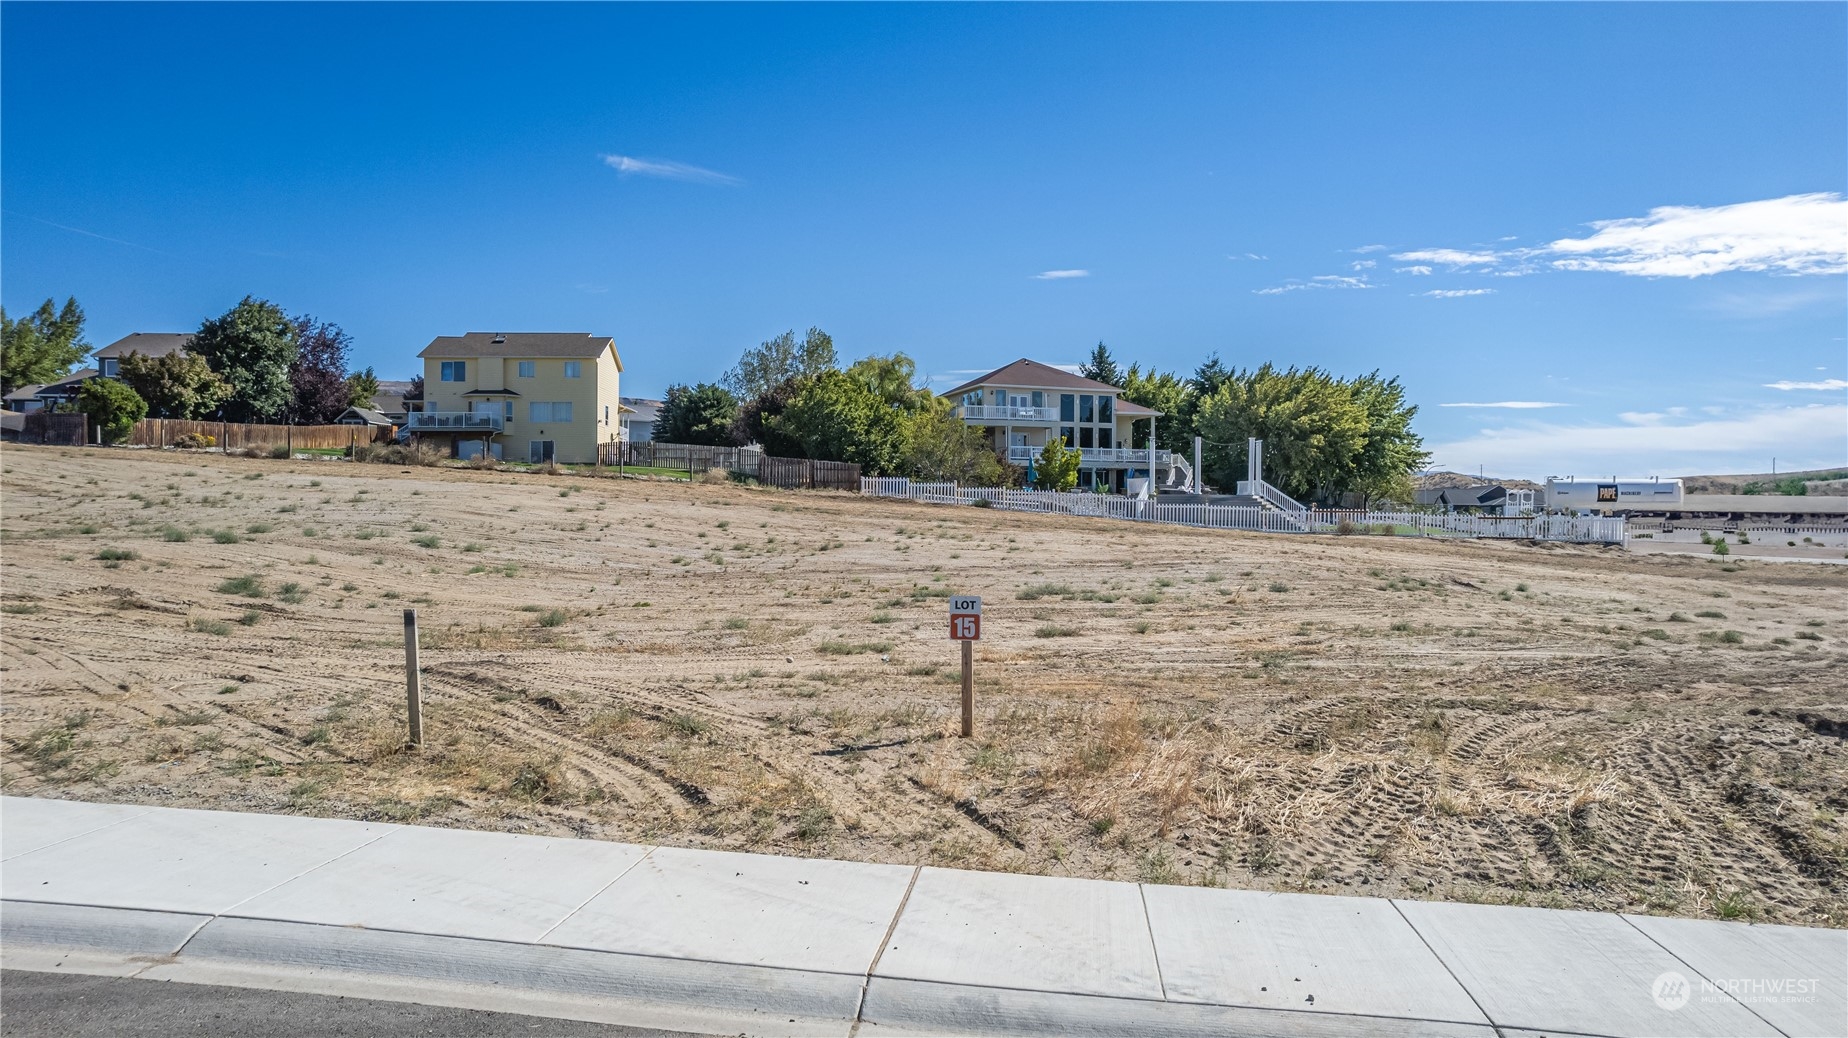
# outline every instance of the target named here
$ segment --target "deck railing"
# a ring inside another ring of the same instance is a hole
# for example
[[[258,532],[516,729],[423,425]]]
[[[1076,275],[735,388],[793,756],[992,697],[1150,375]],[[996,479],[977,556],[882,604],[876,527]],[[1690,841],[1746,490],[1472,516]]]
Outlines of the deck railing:
[[[486,432],[501,432],[504,426],[503,414],[497,413],[455,412],[422,411],[409,413],[406,417],[406,428],[413,432],[458,432],[463,431]]]
[[[959,405],[958,416],[965,420],[1039,422],[1054,422],[1058,420],[1057,409],[1049,407],[1011,406],[1004,405]]]

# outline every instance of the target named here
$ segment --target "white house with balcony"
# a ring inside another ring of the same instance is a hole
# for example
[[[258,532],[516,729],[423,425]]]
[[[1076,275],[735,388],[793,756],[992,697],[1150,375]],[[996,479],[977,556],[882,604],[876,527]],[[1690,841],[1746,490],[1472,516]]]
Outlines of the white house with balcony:
[[[1135,447],[1137,423],[1143,423],[1143,444],[1153,444],[1155,424],[1162,413],[1121,398],[1122,389],[1024,358],[948,391],[945,395],[955,402],[956,414],[968,424],[984,428],[998,452],[1012,464],[1024,466],[1036,459],[1049,441],[1055,438],[1080,452],[1079,488],[1123,492],[1129,480],[1153,474],[1157,483],[1180,485],[1192,480],[1191,466],[1179,455],[1147,446]]]

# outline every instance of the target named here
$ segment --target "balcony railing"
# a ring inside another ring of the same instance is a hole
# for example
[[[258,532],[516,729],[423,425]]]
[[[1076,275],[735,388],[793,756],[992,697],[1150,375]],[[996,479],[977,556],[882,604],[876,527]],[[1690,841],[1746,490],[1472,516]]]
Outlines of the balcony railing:
[[[1057,408],[1043,407],[983,405],[960,405],[959,415],[965,420],[1034,422],[1054,422],[1059,420]]]
[[[451,412],[426,412],[410,412],[406,417],[406,428],[413,432],[486,432],[497,433],[503,431],[503,415],[496,413]]]
[[[1147,467],[1149,459],[1149,451],[1145,448],[1079,448],[1081,464],[1089,466],[1100,465],[1117,465],[1135,467]],[[1037,460],[1044,447],[1013,446],[1008,449],[1008,461],[1013,464],[1022,465]],[[1174,465],[1177,457],[1174,453],[1158,449],[1154,452],[1156,468],[1168,468]]]

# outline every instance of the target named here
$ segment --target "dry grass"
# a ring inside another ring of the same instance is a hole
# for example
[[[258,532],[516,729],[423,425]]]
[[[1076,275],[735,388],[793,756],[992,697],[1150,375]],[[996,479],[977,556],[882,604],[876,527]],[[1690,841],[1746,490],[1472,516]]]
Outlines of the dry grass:
[[[1842,601],[1848,575],[1836,568],[1370,537],[1294,538],[1164,529],[736,487],[507,471],[188,457],[150,452],[8,448],[0,484],[4,730],[0,775],[8,792],[379,818],[602,838],[1142,880],[1599,908],[1847,925],[1848,858]],[[954,591],[985,595],[975,740],[957,739],[957,669],[941,600]],[[420,610],[428,741],[417,751],[403,745],[401,608]]]

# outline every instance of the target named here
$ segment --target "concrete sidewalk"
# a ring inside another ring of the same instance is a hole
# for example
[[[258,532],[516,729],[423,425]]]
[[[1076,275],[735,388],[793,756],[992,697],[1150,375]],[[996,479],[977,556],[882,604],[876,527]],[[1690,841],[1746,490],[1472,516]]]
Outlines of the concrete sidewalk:
[[[321,819],[0,797],[0,952],[8,969],[57,970],[389,999],[692,1031],[764,1034],[1327,1035],[1843,1035],[1848,1032],[1848,932],[1523,908],[1187,888],[739,854]]]

